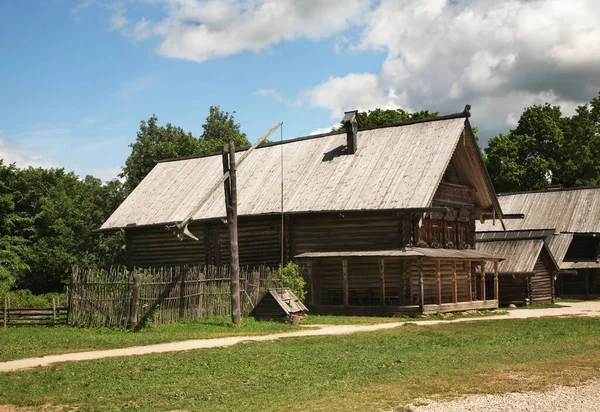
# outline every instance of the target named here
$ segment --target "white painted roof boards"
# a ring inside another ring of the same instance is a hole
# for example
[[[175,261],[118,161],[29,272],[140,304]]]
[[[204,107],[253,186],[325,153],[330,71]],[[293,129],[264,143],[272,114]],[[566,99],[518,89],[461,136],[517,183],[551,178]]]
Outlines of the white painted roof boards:
[[[357,136],[358,150],[353,156],[343,153],[346,143],[346,133],[329,134],[313,138],[298,139],[283,144],[257,148],[237,169],[238,204],[238,216],[281,213],[281,153],[283,148],[284,213],[305,212],[379,210],[428,207],[465,128],[466,118],[454,118],[359,131]],[[148,175],[100,228],[107,229],[178,222],[183,221],[223,173],[221,154],[158,163]],[[193,216],[193,220],[220,218],[225,215],[223,190],[216,190],[200,210]],[[477,189],[481,193],[494,193],[483,187]]]

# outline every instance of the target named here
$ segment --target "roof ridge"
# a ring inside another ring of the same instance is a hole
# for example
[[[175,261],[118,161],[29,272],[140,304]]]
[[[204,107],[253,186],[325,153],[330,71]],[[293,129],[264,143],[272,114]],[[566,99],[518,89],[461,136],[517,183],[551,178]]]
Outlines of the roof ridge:
[[[594,186],[583,186],[563,188],[546,189],[542,189],[530,191],[522,191],[514,192],[498,193],[497,196],[508,196],[524,194],[545,193],[561,192],[568,191],[582,190],[595,189],[600,189],[600,185],[596,185]]]
[[[464,118],[467,119],[471,116],[470,111],[470,105],[466,105],[464,111],[452,114],[429,118],[412,120],[380,126],[373,126],[358,129],[358,132],[378,129],[399,127],[417,124],[456,119]],[[346,133],[345,131],[331,131],[331,132],[302,136],[284,140],[260,144],[257,149],[302,141],[309,140]],[[185,160],[215,156],[222,154],[219,152],[212,153],[193,155],[175,158],[164,159],[156,161],[156,163],[164,163],[176,161]],[[236,153],[242,152],[248,150],[251,146],[247,146],[240,148],[236,148]]]

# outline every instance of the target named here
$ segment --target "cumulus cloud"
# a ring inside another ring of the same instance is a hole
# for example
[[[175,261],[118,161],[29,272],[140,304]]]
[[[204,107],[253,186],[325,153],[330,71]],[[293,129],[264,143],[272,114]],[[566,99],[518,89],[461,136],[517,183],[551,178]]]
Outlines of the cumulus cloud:
[[[121,167],[115,167],[101,169],[97,169],[91,170],[88,174],[98,178],[105,182],[113,180],[118,178],[118,176],[121,172]],[[119,180],[124,181],[120,177]]]
[[[279,102],[291,107],[299,107],[303,101],[301,97],[299,97],[296,99],[289,99],[285,98],[282,94],[277,91],[273,89],[260,89],[255,92],[255,94],[260,96],[269,97]]]
[[[164,56],[201,62],[211,59],[229,56],[244,51],[260,52],[280,42],[303,38],[318,40],[328,37],[344,30],[349,26],[359,23],[363,15],[369,8],[369,0],[329,0],[325,2],[320,0],[252,0],[246,1],[224,0],[161,0],[167,11],[165,19],[153,22],[143,18],[130,30],[123,32],[137,41],[155,35],[161,39],[158,50]]]
[[[14,163],[19,167],[29,167],[27,166],[49,168],[58,166],[57,162],[53,159],[43,157],[42,153],[34,147],[19,142],[5,141],[3,131],[0,129],[0,160],[2,160],[4,164],[10,164]]]
[[[109,31],[116,31],[124,29],[129,23],[129,21],[125,15],[125,10],[121,8],[117,8],[111,16],[110,21]]]
[[[600,3],[594,0],[496,1],[473,2],[469,1],[422,0],[418,1],[383,0],[370,11],[358,42],[350,46],[353,52],[386,51],[387,57],[379,73],[352,73],[342,77],[333,77],[311,89],[311,105],[330,109],[332,117],[338,118],[345,108],[401,107],[408,109],[432,109],[447,113],[460,111],[465,103],[472,103],[476,124],[489,134],[513,125],[525,106],[547,102],[559,104],[568,112],[595,95],[600,88],[600,49],[592,44],[600,37]]]

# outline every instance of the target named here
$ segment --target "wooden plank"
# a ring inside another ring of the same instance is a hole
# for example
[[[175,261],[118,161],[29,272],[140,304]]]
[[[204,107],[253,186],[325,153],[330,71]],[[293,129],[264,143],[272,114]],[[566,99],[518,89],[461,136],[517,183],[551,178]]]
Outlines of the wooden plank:
[[[431,305],[433,304],[424,305],[423,314],[429,314],[442,313],[462,311],[474,310],[489,309],[498,309],[498,300],[488,300],[486,301],[460,302],[456,303],[448,303],[440,305]]]
[[[419,305],[421,312],[423,312],[424,304],[424,293],[423,272],[423,263],[422,259],[419,258],[417,263],[418,267],[418,271],[419,293]]]
[[[480,294],[481,292],[480,300],[486,301],[486,291],[485,272],[485,263],[483,260],[481,263],[481,269],[480,288]]]
[[[458,293],[457,272],[457,265],[456,261],[453,261],[452,286],[453,284],[452,301],[453,303],[457,303],[458,299]]]
[[[380,286],[381,306],[383,307],[387,306],[385,304],[386,295],[385,286],[385,263],[384,259],[379,259],[379,266],[380,282]]]
[[[348,278],[348,260],[344,259],[342,261],[342,270],[343,282],[342,286],[343,292],[343,303],[344,307],[348,307],[349,305],[349,299]]]
[[[493,263],[494,271],[494,300],[498,300],[499,292],[499,288],[498,269],[498,261],[494,261]]]
[[[471,302],[472,300],[472,267],[471,262],[469,259],[467,262],[466,260],[467,269],[466,267],[467,273],[467,277],[468,289],[467,287],[468,293],[468,301]]]
[[[309,305],[312,306],[314,305],[314,279],[313,268],[313,264],[312,260],[309,259],[306,264],[307,264],[308,280],[309,293],[308,300]]]
[[[440,261],[438,258],[436,261],[436,276],[437,296],[437,304],[442,304],[442,293],[441,276]]]
[[[130,329],[137,329],[138,325],[140,302],[140,289],[141,281],[140,276],[137,272],[133,277],[133,288],[131,310],[130,314],[129,325]]]

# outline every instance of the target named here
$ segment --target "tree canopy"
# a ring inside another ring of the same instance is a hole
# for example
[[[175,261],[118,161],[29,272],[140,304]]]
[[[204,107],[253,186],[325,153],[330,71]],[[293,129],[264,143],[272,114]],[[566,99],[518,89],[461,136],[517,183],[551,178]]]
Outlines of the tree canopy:
[[[67,173],[62,169],[49,169],[35,168],[19,169],[12,165],[5,165],[0,159],[0,291],[13,287],[27,288],[35,292],[60,290],[73,265],[106,265],[123,263],[123,243],[121,233],[104,235],[93,233],[124,199],[123,185],[117,179],[104,185],[99,179],[89,176],[82,179],[73,173]]]
[[[359,128],[365,128],[391,125],[405,122],[415,120],[434,118],[438,116],[438,112],[430,112],[427,110],[423,110],[416,112],[407,112],[402,109],[383,109],[377,108],[377,109],[365,111],[360,111],[357,113]],[[344,129],[344,125],[342,124],[334,131],[340,131]]]
[[[547,104],[531,106],[525,109],[518,122],[517,127],[506,134],[501,134],[490,139],[485,150],[487,167],[497,192],[525,191],[529,190],[544,189],[551,185],[560,185],[566,187],[594,185],[600,184],[600,94],[588,104],[579,106],[572,117],[564,116],[559,106]]]
[[[125,263],[125,246],[122,232],[105,234],[95,232],[154,166],[157,160],[216,152],[225,143],[233,143],[238,147],[248,146],[249,142],[232,115],[216,106],[211,108],[203,126],[203,134],[197,138],[190,133],[169,123],[161,127],[155,114],[146,121],[142,121],[135,141],[130,145],[131,153],[125,163],[121,176],[125,181],[114,180],[105,183],[91,175],[83,178],[59,168],[52,169],[32,168],[19,169],[14,164],[6,165],[0,158],[0,293],[11,288],[27,288],[35,293],[61,291],[74,265],[106,267]]]
[[[125,163],[120,177],[125,179],[127,191],[132,191],[150,171],[158,161],[172,158],[213,153],[218,151],[226,143],[234,143],[236,147],[244,147],[249,145],[246,135],[240,131],[240,124],[235,122],[233,114],[221,110],[219,106],[211,106],[203,127],[203,134],[198,138],[180,128],[168,123],[164,126],[159,126],[157,116],[153,115],[146,121],[141,121],[136,141],[129,145],[131,152]]]

